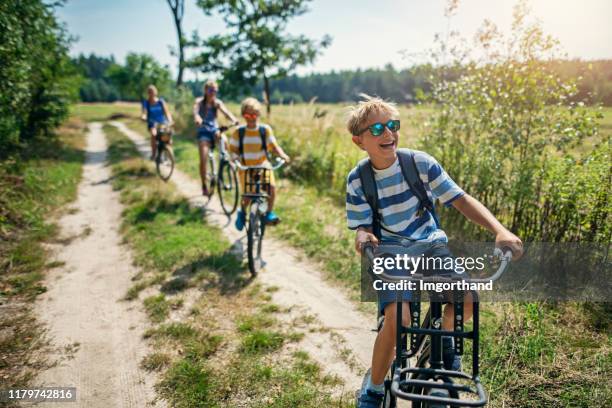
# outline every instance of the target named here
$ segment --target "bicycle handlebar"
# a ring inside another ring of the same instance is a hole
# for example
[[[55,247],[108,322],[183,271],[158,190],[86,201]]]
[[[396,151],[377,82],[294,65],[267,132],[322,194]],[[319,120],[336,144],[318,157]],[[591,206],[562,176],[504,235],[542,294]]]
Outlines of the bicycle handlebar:
[[[512,251],[505,247],[505,251],[499,248],[495,248],[493,256],[501,260],[500,266],[492,276],[488,278],[472,278],[462,279],[466,282],[471,283],[484,283],[493,282],[499,279],[503,274],[507,268],[509,263],[512,258]],[[409,276],[392,276],[383,272],[376,275],[384,281],[386,282],[409,281],[420,281],[428,283],[451,283],[457,280],[456,278],[452,278],[441,276],[423,276],[423,274],[413,274]],[[371,243],[367,243],[361,248],[371,264],[375,258],[374,247]]]
[[[278,169],[284,165],[286,163],[284,159],[278,158],[276,158],[276,163],[274,166],[270,167],[265,166],[261,165],[253,166],[246,166],[242,164],[241,164],[239,160],[234,160],[234,165],[239,169],[245,171],[243,170],[252,169],[266,169],[274,171]]]
[[[238,126],[237,124],[231,124],[233,125],[224,126],[220,126],[219,129],[220,132],[223,133],[232,128]]]

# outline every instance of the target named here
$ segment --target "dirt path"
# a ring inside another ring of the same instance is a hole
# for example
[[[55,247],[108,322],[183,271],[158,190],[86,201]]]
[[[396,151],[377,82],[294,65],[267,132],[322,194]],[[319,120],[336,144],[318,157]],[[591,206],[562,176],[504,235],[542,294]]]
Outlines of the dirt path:
[[[125,246],[121,246],[121,237],[118,231],[121,219],[121,209],[117,193],[113,192],[109,182],[110,171],[106,164],[106,142],[100,123],[92,123],[88,134],[86,161],[83,168],[83,179],[79,187],[75,210],[64,216],[59,223],[66,245],[58,245],[56,260],[66,263],[48,274],[46,285],[48,289],[36,306],[41,320],[46,323],[54,351],[50,358],[58,361],[56,366],[42,373],[32,384],[39,386],[72,386],[77,388],[77,403],[49,403],[40,405],[56,407],[146,407],[155,398],[153,387],[155,379],[138,368],[147,351],[147,346],[142,340],[142,334],[148,323],[139,301],[129,302],[121,300],[131,284],[131,278],[137,272],[132,265],[132,260]]]
[[[370,364],[372,347],[375,335],[371,330],[374,325],[374,317],[360,314],[342,292],[324,281],[315,264],[302,260],[298,260],[299,252],[268,236],[264,243],[264,257],[267,267],[258,275],[258,279],[265,284],[277,286],[279,290],[274,293],[274,301],[282,306],[302,308],[308,314],[316,315],[320,323],[332,333],[308,333],[300,345],[322,364],[327,371],[339,375],[345,382],[345,391],[352,392],[360,387],[363,373]],[[222,227],[224,234],[233,242],[245,242],[244,233],[238,232],[223,213],[217,199],[213,199],[207,206],[207,219]],[[180,191],[196,205],[204,206],[205,201],[201,194],[201,187],[198,181],[175,169],[172,179]],[[150,153],[149,143],[140,134],[127,128],[122,122],[111,123],[129,137],[136,145],[143,156],[148,157]],[[342,349],[351,350],[354,358],[342,357]]]

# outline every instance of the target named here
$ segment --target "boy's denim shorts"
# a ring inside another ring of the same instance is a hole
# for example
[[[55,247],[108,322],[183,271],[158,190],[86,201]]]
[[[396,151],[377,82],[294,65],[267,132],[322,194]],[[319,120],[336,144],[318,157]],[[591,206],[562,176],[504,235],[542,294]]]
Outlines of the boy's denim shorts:
[[[151,129],[157,126],[158,125],[162,125],[167,124],[167,121],[160,122],[152,121],[147,121],[147,128],[150,129]]]
[[[454,258],[446,243],[442,242],[433,242],[431,243],[418,243],[419,249],[418,253],[423,253],[423,257],[434,258]],[[398,291],[388,290],[377,291],[378,301],[378,310],[380,315],[383,315],[385,307],[392,303],[396,303],[398,299]],[[423,273],[424,276],[442,276],[446,277],[457,276],[464,276],[459,274],[452,269],[445,269],[440,269],[421,270],[419,273]],[[413,298],[413,292],[406,290],[401,292],[400,297],[402,302],[410,302]],[[401,270],[386,270],[385,273],[394,276],[405,276],[407,271]],[[396,245],[398,243],[382,243]]]
[[[215,146],[215,135],[217,131],[217,130],[212,131],[203,127],[199,127],[197,131],[197,139],[199,143],[204,142],[208,142],[213,149]]]

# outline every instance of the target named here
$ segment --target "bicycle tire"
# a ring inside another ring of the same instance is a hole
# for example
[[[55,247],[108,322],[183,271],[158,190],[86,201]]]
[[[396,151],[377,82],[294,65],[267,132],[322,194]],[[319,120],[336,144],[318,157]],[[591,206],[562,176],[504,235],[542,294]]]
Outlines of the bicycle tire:
[[[156,170],[159,177],[165,182],[169,180],[173,173],[175,165],[175,159],[172,151],[167,145],[163,145],[158,148],[158,153],[156,159]]]
[[[255,277],[263,265],[263,261],[261,256],[262,250],[263,236],[265,229],[265,223],[263,219],[263,214],[260,213],[259,208],[259,203],[252,203],[250,209],[247,230],[247,249],[248,265],[252,276]]]
[[[396,366],[395,361],[394,361],[391,366],[384,381],[385,390],[383,400],[382,408],[397,408],[397,397],[391,393],[391,385]]]
[[[206,179],[205,184],[208,190],[209,195],[208,196],[209,198],[213,196],[215,189],[217,176],[216,174],[215,159],[214,155],[211,150],[208,156],[208,163],[206,175]]]
[[[219,167],[219,173],[217,186],[221,205],[224,212],[227,216],[231,216],[235,211],[238,205],[239,195],[238,181],[235,168],[226,161],[222,161]]]

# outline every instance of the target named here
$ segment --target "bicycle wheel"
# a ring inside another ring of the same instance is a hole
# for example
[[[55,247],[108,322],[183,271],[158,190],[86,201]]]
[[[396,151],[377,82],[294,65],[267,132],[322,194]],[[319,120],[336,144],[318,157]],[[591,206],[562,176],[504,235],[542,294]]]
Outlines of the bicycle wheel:
[[[253,203],[250,208],[249,215],[249,219],[247,229],[247,252],[249,269],[253,277],[256,276],[263,265],[263,261],[261,256],[262,250],[263,237],[265,229],[265,223],[263,219],[263,214],[260,213],[259,208],[259,203]]]
[[[412,392],[417,394],[428,395],[445,398],[452,397],[458,398],[458,395],[454,396],[449,394],[448,390],[427,388],[428,387],[414,387]],[[416,366],[419,367],[429,367],[429,358],[431,350],[431,343],[427,340],[420,355],[418,356]],[[446,408],[450,406],[443,403],[422,402],[416,401],[412,403],[412,408]],[[429,380],[429,378],[423,375],[413,377],[420,380]]]
[[[163,145],[165,146],[160,147],[156,159],[156,168],[158,176],[164,181],[168,181],[172,174],[175,166],[175,161],[173,153],[171,149],[167,145]]]
[[[234,213],[238,205],[239,193],[237,176],[236,171],[228,162],[223,161],[220,165],[217,188],[218,186],[219,197],[221,205],[225,214],[229,216]]]
[[[216,168],[215,163],[216,161],[213,152],[211,151],[208,157],[208,163],[206,175],[206,179],[205,183],[208,190],[209,195],[208,196],[209,198],[213,196],[215,188],[217,175],[216,174]]]

